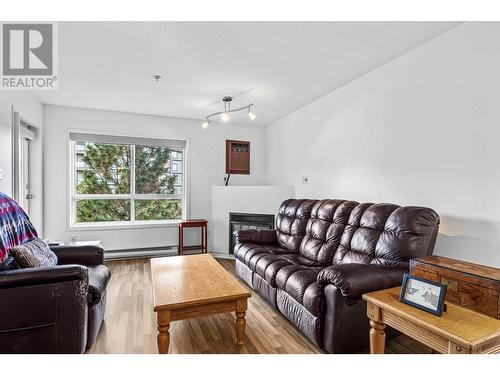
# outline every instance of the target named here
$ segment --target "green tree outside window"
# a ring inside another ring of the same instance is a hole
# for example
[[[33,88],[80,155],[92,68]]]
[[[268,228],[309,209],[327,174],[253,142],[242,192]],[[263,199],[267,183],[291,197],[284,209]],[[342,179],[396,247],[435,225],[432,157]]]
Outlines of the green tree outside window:
[[[182,163],[182,159],[171,160],[171,150],[166,147],[146,146],[139,145],[135,146],[135,181],[131,182],[132,172],[132,146],[128,145],[89,143],[91,142],[77,142],[75,159],[77,168],[76,179],[76,187],[77,193],[86,195],[101,194],[109,195],[108,199],[94,199],[90,198],[78,199],[76,203],[76,223],[124,221],[131,221],[133,216],[136,220],[169,220],[182,218],[182,200],[165,197],[165,194],[172,195],[182,192],[182,176],[172,173],[171,168],[172,162]],[[132,199],[126,198],[113,198],[112,195],[127,195],[132,193],[132,183],[135,183],[135,195]],[[141,194],[159,195],[164,197],[153,197],[141,198]],[[135,208],[131,213],[133,199]],[[175,155],[183,155],[178,150]]]

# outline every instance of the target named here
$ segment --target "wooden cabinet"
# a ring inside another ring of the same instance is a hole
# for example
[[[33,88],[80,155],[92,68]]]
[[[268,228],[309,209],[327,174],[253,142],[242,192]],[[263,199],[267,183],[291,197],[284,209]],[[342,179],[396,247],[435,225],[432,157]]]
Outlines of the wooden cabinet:
[[[250,142],[246,141],[226,140],[226,174],[250,174]]]
[[[487,315],[500,320],[500,269],[474,264],[458,260],[437,256],[423,257],[410,260],[410,273],[420,277],[447,285],[446,301],[454,303],[458,305]]]

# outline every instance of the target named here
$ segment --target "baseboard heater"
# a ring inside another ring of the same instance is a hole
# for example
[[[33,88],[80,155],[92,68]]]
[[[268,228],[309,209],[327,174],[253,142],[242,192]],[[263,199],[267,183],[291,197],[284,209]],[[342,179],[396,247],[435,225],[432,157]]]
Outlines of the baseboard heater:
[[[109,250],[105,250],[104,255],[104,261],[132,259],[149,258],[172,256],[178,256],[178,250],[177,246],[166,246],[162,247],[139,248],[133,249]],[[233,259],[235,258],[232,254],[224,253],[213,252],[209,251],[210,254],[216,258]],[[185,251],[185,255],[200,253],[198,249],[197,251]]]
[[[107,260],[127,259],[142,258],[149,258],[158,257],[173,256],[178,255],[178,251],[177,246],[163,246],[161,247],[137,248],[129,249],[107,250],[104,251],[104,259]]]

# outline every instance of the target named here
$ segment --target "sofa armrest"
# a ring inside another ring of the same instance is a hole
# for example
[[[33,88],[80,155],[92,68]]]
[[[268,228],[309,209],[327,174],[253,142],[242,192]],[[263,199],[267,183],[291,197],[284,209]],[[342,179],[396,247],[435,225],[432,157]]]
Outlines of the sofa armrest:
[[[71,246],[73,245],[62,245],[58,246],[51,246],[50,248],[56,255],[58,259],[58,264],[73,264],[94,265],[98,265],[103,264],[104,260],[104,251],[101,246],[93,245]]]
[[[320,271],[317,278],[319,286],[323,287],[329,284],[334,285],[344,297],[351,299],[359,299],[365,293],[389,288],[401,285],[402,281],[403,275],[407,270],[400,268],[367,264],[342,264],[330,266]]]
[[[0,272],[0,289],[21,287],[26,286],[40,285],[75,280],[84,280],[86,285],[88,282],[88,270],[86,267],[78,265],[62,265],[64,266],[43,267],[33,268],[17,269]]]
[[[277,240],[276,230],[266,229],[262,230],[250,229],[245,229],[243,230],[239,230],[234,232],[236,243],[240,243],[247,242],[259,244],[269,244],[267,245],[276,244]]]

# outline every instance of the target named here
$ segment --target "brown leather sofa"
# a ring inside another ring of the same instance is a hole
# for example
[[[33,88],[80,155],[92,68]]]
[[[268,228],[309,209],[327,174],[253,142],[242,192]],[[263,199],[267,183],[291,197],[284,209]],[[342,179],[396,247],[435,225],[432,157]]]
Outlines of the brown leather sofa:
[[[281,203],[276,220],[276,230],[241,230],[236,232],[236,244],[234,250],[237,274],[242,279],[286,317],[316,345],[331,353],[348,353],[369,346],[369,322],[366,316],[366,304],[361,298],[363,293],[401,285],[403,273],[408,270],[409,259],[432,254],[439,227],[439,216],[432,209],[421,207],[403,207],[393,204],[361,203],[343,200],[315,200],[291,199]],[[396,334],[389,331],[388,336]]]
[[[0,311],[0,353],[82,353],[92,345],[100,329],[106,309],[106,288],[111,276],[109,269],[103,265],[103,248],[98,246],[59,246],[50,248],[57,254],[58,266],[23,269],[16,269],[0,272],[0,300],[2,304]]]

